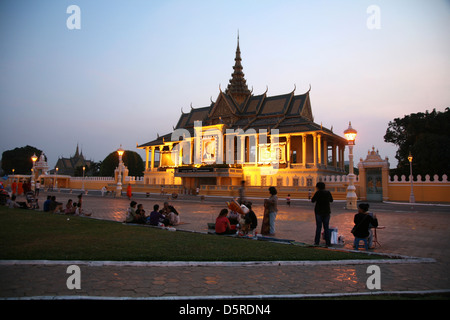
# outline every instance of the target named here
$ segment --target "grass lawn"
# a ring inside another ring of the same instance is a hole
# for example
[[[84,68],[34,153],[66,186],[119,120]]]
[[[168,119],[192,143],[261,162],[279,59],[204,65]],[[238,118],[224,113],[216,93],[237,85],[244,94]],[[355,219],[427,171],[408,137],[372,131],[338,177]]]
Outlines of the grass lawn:
[[[277,261],[300,260],[376,259],[381,257],[377,255],[368,255],[361,253],[342,252],[320,248],[305,247],[221,236],[184,232],[175,232],[142,226],[132,226],[110,221],[103,221],[82,217],[77,217],[45,213],[44,212],[0,207],[0,260],[73,260],[138,261]]]

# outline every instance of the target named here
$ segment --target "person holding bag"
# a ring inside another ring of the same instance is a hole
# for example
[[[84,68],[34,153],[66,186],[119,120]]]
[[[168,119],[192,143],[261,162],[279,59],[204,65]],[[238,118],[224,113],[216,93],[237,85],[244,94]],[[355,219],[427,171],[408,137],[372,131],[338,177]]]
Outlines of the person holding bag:
[[[331,246],[329,227],[330,216],[331,212],[330,203],[333,202],[333,198],[330,192],[326,188],[324,182],[317,182],[316,186],[316,190],[317,190],[311,200],[315,205],[314,212],[315,210],[316,230],[314,244],[319,246],[322,224],[324,229],[324,234],[326,245],[327,247]]]

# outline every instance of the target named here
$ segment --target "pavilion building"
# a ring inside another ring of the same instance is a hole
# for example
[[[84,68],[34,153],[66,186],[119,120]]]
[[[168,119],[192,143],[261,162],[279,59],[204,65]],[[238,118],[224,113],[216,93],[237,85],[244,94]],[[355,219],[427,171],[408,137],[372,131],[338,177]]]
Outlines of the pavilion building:
[[[310,90],[302,94],[296,95],[294,90],[286,94],[268,97],[267,92],[255,96],[249,89],[244,76],[238,37],[233,76],[224,92],[219,85],[219,93],[216,100],[209,105],[201,108],[192,108],[188,113],[182,113],[172,133],[162,135],[151,141],[137,146],[146,152],[144,183],[152,185],[183,185],[185,189],[192,190],[203,185],[227,186],[240,184],[244,180],[247,186],[277,186],[312,187],[323,175],[344,175],[344,150],[347,143],[345,139],[319,124],[315,123],[311,107]]]

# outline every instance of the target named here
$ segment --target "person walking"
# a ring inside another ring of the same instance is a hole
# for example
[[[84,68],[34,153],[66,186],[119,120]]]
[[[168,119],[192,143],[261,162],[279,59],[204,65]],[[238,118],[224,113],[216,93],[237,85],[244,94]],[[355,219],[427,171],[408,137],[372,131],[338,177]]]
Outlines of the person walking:
[[[312,203],[315,203],[315,208],[314,208],[316,224],[316,229],[314,243],[315,245],[319,245],[322,225],[324,229],[324,234],[326,246],[331,246],[330,238],[329,225],[331,211],[330,204],[334,200],[331,194],[326,188],[325,183],[319,181],[316,185],[316,191],[311,200]]]
[[[127,189],[127,196],[129,200],[131,200],[132,194],[132,189],[130,184],[128,184]]]

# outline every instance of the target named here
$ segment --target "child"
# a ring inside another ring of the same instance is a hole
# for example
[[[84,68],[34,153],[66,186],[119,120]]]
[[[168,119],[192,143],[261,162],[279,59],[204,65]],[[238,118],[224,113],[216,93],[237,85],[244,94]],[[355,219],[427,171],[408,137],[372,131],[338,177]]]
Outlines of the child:
[[[227,217],[228,211],[228,209],[222,209],[219,214],[217,218],[216,217],[215,230],[216,234],[222,235],[227,234],[235,234],[236,232],[235,230],[231,230],[231,227],[230,222]]]
[[[287,204],[290,208],[290,202],[291,198],[290,200],[290,195],[289,193],[286,199]]]
[[[246,206],[249,210],[245,215],[244,218],[245,222],[242,227],[241,230],[243,233],[244,234],[249,234],[247,233],[252,232],[256,229],[257,225],[257,218],[253,210],[252,209],[252,203],[247,201]]]
[[[76,216],[91,216],[91,213],[88,213],[84,212],[84,211],[81,207],[82,204],[79,201],[76,206],[75,213]]]

